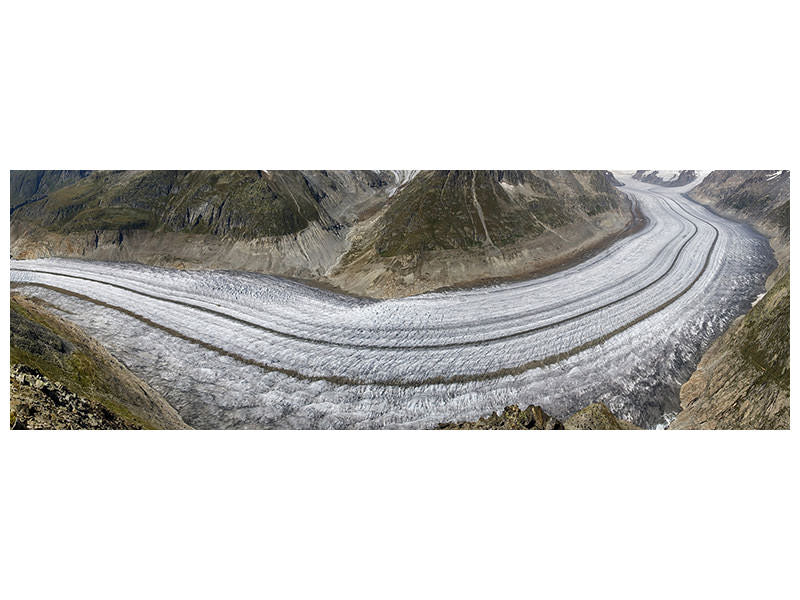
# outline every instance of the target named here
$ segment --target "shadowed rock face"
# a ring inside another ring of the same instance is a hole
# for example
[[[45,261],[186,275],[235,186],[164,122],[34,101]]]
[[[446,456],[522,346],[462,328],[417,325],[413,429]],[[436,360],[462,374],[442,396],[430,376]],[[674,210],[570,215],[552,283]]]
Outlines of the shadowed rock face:
[[[185,268],[219,268],[251,271],[317,280],[354,293],[379,297],[401,296],[490,278],[526,274],[553,265],[619,235],[631,221],[630,208],[605,171],[104,171],[79,173],[14,171],[10,177],[17,194],[12,200],[11,251],[16,258],[79,257]]]

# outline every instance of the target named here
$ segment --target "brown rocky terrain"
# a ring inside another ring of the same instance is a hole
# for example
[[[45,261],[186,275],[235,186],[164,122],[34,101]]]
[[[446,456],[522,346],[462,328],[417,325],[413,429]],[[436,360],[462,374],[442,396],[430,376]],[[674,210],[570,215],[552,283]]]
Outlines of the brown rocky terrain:
[[[472,422],[442,423],[436,428],[442,430],[635,430],[639,428],[627,421],[619,419],[603,404],[598,402],[590,405],[569,416],[563,423],[547,414],[540,406],[530,405],[524,410],[515,405],[508,406],[500,413],[495,412]]]
[[[33,368],[18,363],[11,367],[10,420],[11,429],[45,429],[141,429],[142,427],[131,420],[126,419],[108,409],[99,402],[94,402],[70,392],[61,382],[53,382]]]

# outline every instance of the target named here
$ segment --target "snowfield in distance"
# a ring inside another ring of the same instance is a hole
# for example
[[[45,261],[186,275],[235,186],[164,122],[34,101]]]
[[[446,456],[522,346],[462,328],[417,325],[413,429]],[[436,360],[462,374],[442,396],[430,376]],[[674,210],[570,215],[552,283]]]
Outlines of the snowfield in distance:
[[[109,348],[111,352],[171,401],[187,423],[198,428],[421,428],[452,420],[474,419],[510,404],[538,404],[559,418],[593,402],[603,401],[618,415],[645,427],[663,426],[678,409],[677,389],[692,371],[705,347],[757,298],[774,263],[768,242],[748,227],[719,217],[682,195],[697,183],[679,188],[659,187],[618,176],[649,223],[641,230],[570,269],[527,281],[381,301],[352,298],[271,276],[221,271],[184,271],[125,264],[58,259],[11,261],[11,279],[27,294],[42,298]],[[408,181],[415,172],[397,172],[398,186]]]

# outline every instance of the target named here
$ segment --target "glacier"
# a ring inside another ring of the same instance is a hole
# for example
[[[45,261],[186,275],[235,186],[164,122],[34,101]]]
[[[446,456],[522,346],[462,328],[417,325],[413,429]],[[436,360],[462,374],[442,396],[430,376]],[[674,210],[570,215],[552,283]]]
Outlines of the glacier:
[[[274,276],[230,271],[189,271],[69,259],[11,260],[11,282],[26,293],[49,302],[60,315],[86,329],[132,370],[164,395],[189,425],[200,428],[427,428],[443,421],[474,419],[510,404],[537,404],[558,418],[598,400],[607,404],[616,415],[648,428],[662,426],[679,408],[677,390],[692,372],[704,348],[760,295],[774,260],[767,241],[750,228],[717,215],[683,196],[695,183],[679,188],[658,187],[618,174],[624,190],[647,219],[645,227],[569,269],[528,280],[379,301],[338,294]],[[398,175],[398,184],[414,177]]]

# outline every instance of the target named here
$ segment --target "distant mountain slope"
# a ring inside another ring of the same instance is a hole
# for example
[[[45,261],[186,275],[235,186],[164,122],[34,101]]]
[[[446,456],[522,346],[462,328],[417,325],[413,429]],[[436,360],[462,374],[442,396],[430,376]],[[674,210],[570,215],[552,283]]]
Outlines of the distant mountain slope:
[[[713,171],[696,187],[689,192],[691,198],[735,219],[747,221],[769,237],[779,259],[788,253],[790,213],[789,199],[790,189],[790,173],[787,169],[775,171]]]
[[[678,187],[689,184],[697,178],[698,174],[695,170],[637,170],[633,176],[636,179],[644,182],[656,184],[669,187]]]
[[[443,286],[455,285],[496,277],[513,276],[556,265],[620,233],[631,223],[631,211],[627,201],[604,171],[423,171],[396,194],[386,208],[353,235],[351,248],[330,276],[335,283],[369,295],[416,293]]]
[[[188,427],[162,396],[132,374],[102,346],[76,326],[50,312],[42,303],[12,292],[10,319],[10,356],[12,369],[11,392],[12,423],[21,428],[131,428],[184,429]]]
[[[230,268],[309,277],[321,276],[346,249],[345,229],[364,211],[396,190],[401,173],[372,171],[96,171],[74,183],[38,197],[12,213],[11,226],[12,254],[18,257],[67,256],[109,260],[136,261],[150,264],[195,268]],[[23,177],[12,171],[12,179]]]
[[[11,252],[17,258],[64,256],[127,261],[190,268],[231,268],[312,279],[360,294],[382,296],[401,295],[491,278],[528,273],[573,257],[620,234],[631,222],[630,206],[605,171],[95,171],[62,186],[40,187],[13,211],[11,221]],[[21,189],[21,182],[36,179],[30,172],[12,172],[12,183]]]
[[[506,246],[526,236],[537,235],[549,230],[570,224],[577,216],[590,217],[618,207],[619,193],[597,172],[559,172],[501,171],[429,171],[420,175],[397,195],[382,221],[377,241],[377,250],[380,255],[387,256],[441,249],[465,249],[480,246]]]
[[[68,186],[61,187],[18,209],[15,216],[18,220],[31,220],[60,233],[114,229],[127,230],[145,229],[155,231],[206,234],[239,239],[292,234],[304,229],[312,222],[318,222],[325,227],[336,227],[337,221],[327,210],[326,202],[335,192],[362,191],[355,183],[323,174],[309,178],[300,171],[128,171],[106,172],[98,171]],[[360,182],[364,188],[386,186],[378,174],[362,172]]]
[[[39,199],[60,188],[71,184],[88,175],[92,172],[87,170],[82,171],[76,170],[71,171],[59,170],[54,171],[40,170],[31,170],[29,171],[12,171],[10,176],[11,212],[32,201]]]

